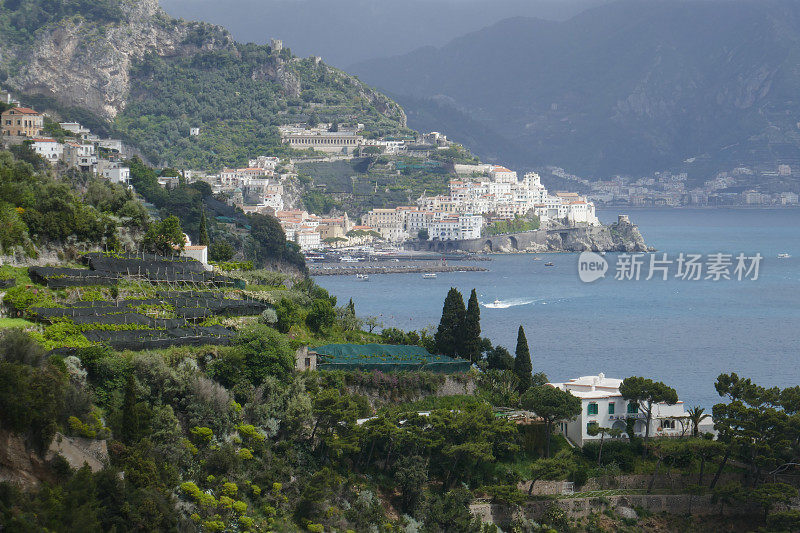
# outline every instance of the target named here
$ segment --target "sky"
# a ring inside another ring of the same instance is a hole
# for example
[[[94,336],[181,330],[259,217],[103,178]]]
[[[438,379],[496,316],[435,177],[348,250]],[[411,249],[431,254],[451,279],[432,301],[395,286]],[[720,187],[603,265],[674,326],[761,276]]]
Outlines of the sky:
[[[189,20],[201,20],[226,27],[238,41],[266,43],[272,38],[279,38],[299,56],[319,55],[327,62],[342,69],[368,59],[403,54],[424,46],[441,46],[455,38],[490,25],[508,17],[524,16],[558,20],[568,18],[585,9],[602,3],[607,0],[348,0],[255,0],[161,0],[162,7],[171,15]]]

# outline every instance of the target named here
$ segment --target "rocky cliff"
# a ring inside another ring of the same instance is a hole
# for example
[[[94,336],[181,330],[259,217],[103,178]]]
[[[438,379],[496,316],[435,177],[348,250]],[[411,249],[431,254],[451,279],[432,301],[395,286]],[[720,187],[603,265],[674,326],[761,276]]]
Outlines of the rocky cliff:
[[[275,42],[273,47],[235,43],[226,29],[208,24],[172,19],[160,8],[157,0],[98,0],[89,6],[63,0],[28,0],[22,3],[0,2],[0,84],[47,111],[48,106],[65,120],[84,120],[69,110],[82,109],[101,119],[112,134],[119,135],[154,161],[179,166],[214,167],[246,163],[247,157],[281,145],[275,125],[306,120],[313,114],[319,121],[364,123],[368,130],[383,132],[405,129],[406,116],[398,104],[349,75],[314,58],[301,59],[293,56],[290,50]],[[202,126],[204,136],[188,143],[188,126]]]
[[[532,251],[553,251],[576,252],[588,251],[603,252],[646,252],[648,248],[637,226],[633,224],[625,218],[613,224],[605,226],[595,226],[582,228],[572,231],[552,231],[548,232],[546,244],[544,250],[536,250],[537,246],[534,246]]]
[[[180,22],[172,19],[161,10],[157,0],[139,0],[120,3],[121,20],[100,22],[82,17],[64,18],[37,30],[36,37],[30,45],[11,44],[0,60],[15,61],[5,85],[13,90],[22,93],[48,96],[65,106],[84,108],[105,119],[112,120],[125,108],[130,87],[132,63],[151,53],[163,56],[192,53],[199,48],[208,49],[229,46],[233,43],[226,31],[221,31],[198,46],[186,41],[190,33],[206,25]]]

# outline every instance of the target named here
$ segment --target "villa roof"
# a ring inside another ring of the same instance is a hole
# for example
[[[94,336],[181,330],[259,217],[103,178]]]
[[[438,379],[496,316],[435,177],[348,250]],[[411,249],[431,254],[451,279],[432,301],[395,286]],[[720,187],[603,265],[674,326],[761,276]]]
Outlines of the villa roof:
[[[16,107],[9,110],[10,113],[15,114],[35,115],[39,115],[40,113],[30,108],[22,107]]]

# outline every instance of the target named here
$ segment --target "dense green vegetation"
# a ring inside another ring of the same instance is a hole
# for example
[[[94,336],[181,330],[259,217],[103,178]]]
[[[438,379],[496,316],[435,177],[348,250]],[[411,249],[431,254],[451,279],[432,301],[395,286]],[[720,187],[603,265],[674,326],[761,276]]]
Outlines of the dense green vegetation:
[[[649,439],[634,435],[632,422],[624,433],[598,428],[604,439],[573,450],[561,436],[551,436],[557,422],[575,417],[581,405],[573,395],[547,386],[541,373],[524,380],[513,369],[523,369],[520,358],[532,359],[524,332],[520,331],[515,358],[485,338],[478,341],[477,370],[448,379],[477,385],[474,394],[435,397],[446,377],[422,372],[295,372],[294,349],[333,342],[418,344],[432,350],[446,337],[386,328],[380,335],[363,331],[352,301],[343,306],[308,279],[287,288],[284,274],[248,269],[231,273],[248,282],[246,292],[274,302],[276,308],[259,316],[235,321],[238,332],[229,346],[186,347],[137,352],[115,352],[102,346],[79,345],[72,351],[45,355],[46,335],[29,323],[0,331],[0,427],[22,439],[35,454],[47,449],[57,434],[109,441],[109,464],[100,470],[74,469],[58,455],[46,467],[48,473],[39,489],[25,491],[0,483],[0,520],[12,531],[47,528],[54,531],[163,530],[214,531],[482,531],[467,507],[477,496],[515,508],[529,499],[535,480],[571,480],[579,487],[590,478],[611,479],[624,473],[650,474],[650,487],[662,471],[700,475],[690,492],[728,507],[751,501],[759,510],[758,523],[774,531],[795,529],[798,517],[783,507],[798,491],[774,477],[790,467],[798,450],[797,389],[765,389],[733,374],[719,376],[716,389],[729,400],[713,408],[721,433],[718,440],[696,434],[703,410],[692,409],[683,439]],[[538,524],[527,520],[504,525],[522,531],[598,531],[593,522],[570,521],[558,505],[550,505]],[[624,394],[646,414],[652,401],[673,401],[669,386],[632,376],[623,381]],[[15,308],[75,297],[31,286],[23,270],[5,268],[0,275],[20,280],[21,289],[9,291]],[[480,331],[471,305],[465,307],[460,294],[451,293],[442,318],[460,333]],[[85,299],[144,297],[146,287],[123,283],[118,287],[82,291]],[[508,408],[534,410],[545,422],[519,425],[507,420]],[[716,483],[721,471],[742,473],[741,482]]]
[[[7,254],[20,250],[29,255],[35,255],[37,245],[62,244],[81,242],[90,243],[114,249],[121,245],[118,229],[122,227],[139,231],[146,227],[147,216],[142,207],[125,188],[89,176],[72,173],[62,180],[57,180],[51,175],[48,165],[26,145],[14,147],[12,152],[0,152],[0,253]]]
[[[295,152],[281,143],[277,127],[281,124],[307,121],[313,112],[315,120],[363,123],[371,136],[405,131],[401,123],[402,111],[393,103],[342,72],[311,59],[292,58],[288,48],[274,54],[268,46],[235,44],[221,49],[168,58],[149,55],[132,72],[131,101],[116,121],[117,130],[135,144],[152,160],[180,167],[218,169],[223,166],[242,166],[255,155],[287,155]],[[189,137],[189,127],[201,127],[200,136]]]
[[[48,0],[1,0],[0,6],[0,39],[6,43],[27,44],[33,40],[37,31],[42,28],[65,18],[78,16],[107,23],[120,21],[124,15],[118,0],[61,0],[56,2]]]

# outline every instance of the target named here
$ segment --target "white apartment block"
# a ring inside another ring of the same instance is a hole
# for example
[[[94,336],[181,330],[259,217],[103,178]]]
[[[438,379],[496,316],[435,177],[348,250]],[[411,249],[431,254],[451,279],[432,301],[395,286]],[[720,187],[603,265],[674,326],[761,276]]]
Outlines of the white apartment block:
[[[484,220],[482,215],[460,214],[458,215],[452,215],[434,219],[428,229],[430,239],[441,240],[458,240],[475,239],[480,237]]]
[[[299,246],[302,251],[306,251],[315,250],[321,248],[322,246],[320,233],[314,228],[304,226],[294,233],[294,240]]]
[[[589,435],[588,430],[593,425],[620,430],[624,433],[626,429],[626,420],[635,419],[633,430],[637,436],[644,436],[646,427],[646,417],[637,404],[626,401],[618,390],[623,380],[606,377],[601,373],[597,375],[575,378],[563,383],[548,383],[548,385],[568,392],[581,399],[581,414],[573,420],[560,422],[559,427],[561,432],[575,444],[581,446],[588,441],[601,439],[600,435],[595,436]],[[650,436],[680,436],[691,429],[684,427],[686,415],[683,402],[679,401],[674,406],[663,403],[653,405],[650,432]]]
[[[228,187],[243,187],[249,185],[253,179],[268,177],[272,175],[271,171],[263,168],[255,167],[247,167],[249,168],[231,169],[225,168],[220,173],[219,178],[222,185]]]
[[[31,147],[36,153],[52,164],[56,164],[63,156],[64,149],[64,145],[51,138],[37,138],[32,141]]]

